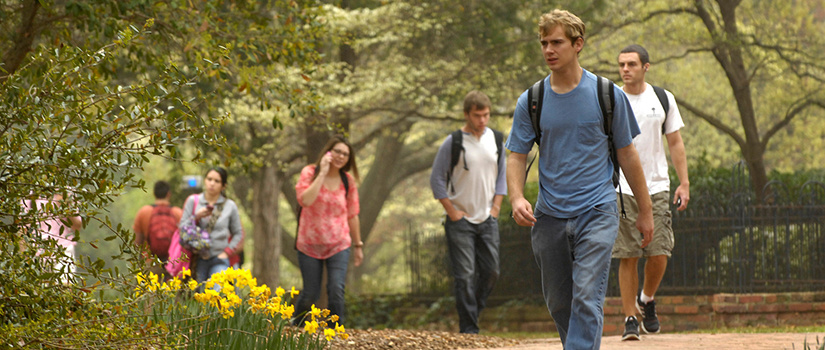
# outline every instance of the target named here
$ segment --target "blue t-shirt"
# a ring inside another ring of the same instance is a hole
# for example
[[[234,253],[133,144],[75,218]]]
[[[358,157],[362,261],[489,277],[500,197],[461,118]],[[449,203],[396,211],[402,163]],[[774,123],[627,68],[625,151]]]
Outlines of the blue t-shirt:
[[[540,188],[535,210],[544,214],[560,218],[575,217],[600,204],[616,200],[616,194],[612,182],[613,165],[609,155],[607,136],[604,131],[603,120],[597,94],[597,77],[584,69],[582,77],[578,86],[568,93],[562,94],[555,93],[550,87],[549,76],[545,78],[545,85],[540,126],[542,132],[541,136],[538,168]],[[518,100],[514,115],[512,128],[505,147],[513,152],[528,154],[532,147],[535,135],[527,108],[527,92],[525,91]],[[617,149],[628,146],[640,131],[626,96],[618,87],[614,85],[615,104],[613,126],[614,143]]]

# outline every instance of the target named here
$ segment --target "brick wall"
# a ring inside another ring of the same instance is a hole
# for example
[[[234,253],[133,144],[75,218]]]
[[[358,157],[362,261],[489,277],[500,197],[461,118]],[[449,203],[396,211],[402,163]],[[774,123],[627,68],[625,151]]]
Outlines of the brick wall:
[[[720,294],[701,296],[657,296],[657,309],[663,332],[685,331],[726,327],[759,326],[804,326],[825,324],[825,292],[800,292],[802,293]],[[492,307],[484,311],[480,320],[482,329],[490,331],[510,331],[541,332],[554,331],[555,327],[545,307],[528,305]],[[604,335],[622,334],[624,321],[619,297],[611,297],[606,300],[604,308],[605,316]]]

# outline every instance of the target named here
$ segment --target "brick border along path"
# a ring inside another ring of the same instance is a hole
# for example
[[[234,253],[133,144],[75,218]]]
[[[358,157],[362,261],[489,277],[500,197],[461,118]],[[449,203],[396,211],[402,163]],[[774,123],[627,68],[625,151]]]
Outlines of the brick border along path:
[[[809,333],[721,333],[717,334],[698,333],[694,334],[668,334],[642,335],[642,340],[622,342],[620,336],[606,336],[602,338],[601,350],[716,350],[740,349],[751,350],[778,350],[789,349],[804,350],[803,343],[806,340],[812,350],[818,349],[816,345],[818,336],[820,345],[825,341],[825,334]],[[519,346],[500,348],[495,350],[562,350],[562,345],[558,338],[524,340]]]

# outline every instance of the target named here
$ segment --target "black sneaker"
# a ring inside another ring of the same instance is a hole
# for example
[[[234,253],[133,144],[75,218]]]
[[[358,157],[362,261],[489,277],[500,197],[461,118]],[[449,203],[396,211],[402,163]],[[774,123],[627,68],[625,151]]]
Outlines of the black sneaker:
[[[638,297],[637,299],[637,309],[641,314],[643,318],[641,325],[645,333],[651,334],[660,332],[660,324],[657,315],[656,311],[655,300],[652,300],[644,304]]]
[[[622,341],[636,341],[640,340],[639,323],[635,316],[629,316],[626,321],[625,325],[625,329],[624,333],[622,337]]]

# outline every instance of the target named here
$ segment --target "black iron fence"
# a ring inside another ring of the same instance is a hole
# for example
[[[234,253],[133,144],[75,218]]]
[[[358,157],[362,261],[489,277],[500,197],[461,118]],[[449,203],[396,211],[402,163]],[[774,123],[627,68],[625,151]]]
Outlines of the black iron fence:
[[[731,194],[709,193],[693,193],[689,210],[682,212],[673,211],[673,226],[676,238],[674,251],[658,294],[681,295],[706,294],[729,292],[738,293],[825,290],[825,183],[809,181],[793,192],[780,182],[772,182],[766,188],[767,197],[760,203],[755,203],[751,194],[746,190]],[[491,298],[492,302],[517,298],[540,298],[541,292],[539,273],[532,254],[529,229],[517,226],[504,220],[501,225],[501,276]],[[422,232],[411,227],[408,231],[408,244],[407,255],[411,280],[410,293],[416,296],[426,297],[451,295],[452,281],[450,274],[444,232]],[[608,295],[619,296],[617,277],[618,261],[614,259],[611,269]],[[639,267],[641,277],[644,260],[640,260]],[[742,182],[741,176],[730,181]],[[734,184],[731,188],[748,188]]]

